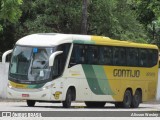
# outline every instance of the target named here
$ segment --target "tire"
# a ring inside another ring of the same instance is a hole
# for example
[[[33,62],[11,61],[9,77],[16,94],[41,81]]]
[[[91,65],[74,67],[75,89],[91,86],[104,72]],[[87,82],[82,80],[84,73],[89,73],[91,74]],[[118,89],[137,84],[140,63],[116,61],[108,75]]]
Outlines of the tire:
[[[65,102],[64,100],[62,103],[64,108],[70,108],[71,107],[71,103],[73,99],[72,98],[72,93],[71,89],[68,89],[66,96]]]
[[[89,108],[101,108],[105,106],[106,102],[85,102],[86,106]]]
[[[29,108],[30,107],[34,107],[36,102],[37,101],[32,100],[28,100],[26,101]]]
[[[135,94],[132,99],[131,107],[134,108],[138,108],[140,103],[141,103],[142,97],[142,95],[140,91],[138,90],[136,90]]]
[[[116,108],[122,108],[122,102],[116,102],[115,105]]]
[[[132,95],[130,90],[126,90],[124,96],[122,104],[123,109],[124,108],[130,108],[131,107],[132,99]]]

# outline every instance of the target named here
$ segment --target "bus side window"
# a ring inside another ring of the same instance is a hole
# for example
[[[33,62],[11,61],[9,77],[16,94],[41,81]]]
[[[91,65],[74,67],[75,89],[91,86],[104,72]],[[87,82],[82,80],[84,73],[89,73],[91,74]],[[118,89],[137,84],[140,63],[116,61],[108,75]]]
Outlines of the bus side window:
[[[98,50],[98,46],[88,46],[86,57],[87,59],[86,63],[89,64],[98,64],[98,57],[99,59]]]
[[[149,50],[148,51],[148,57],[149,55],[148,62],[148,66],[151,67],[152,67],[157,64],[158,55],[158,51],[157,50],[153,50],[151,49]]]
[[[115,47],[113,53],[113,58],[115,59],[113,59],[115,67],[117,64],[117,66],[121,66],[126,65],[126,53],[125,48],[119,47]]]
[[[63,44],[59,46],[58,46],[57,50],[59,51],[63,51],[63,53],[59,55],[57,55],[54,61],[53,70],[53,78],[57,77],[61,75],[62,75],[62,74],[64,70],[65,66],[69,51],[70,47],[70,44]]]
[[[158,63],[156,62],[159,61],[159,55],[157,50],[152,50],[152,56],[153,54],[152,58],[153,56],[152,65],[153,66],[154,66]]]
[[[100,47],[99,53],[100,52],[99,54],[100,56],[99,64],[104,65],[112,65],[113,58],[112,55],[113,57],[112,51],[112,47],[102,47],[104,46]]]
[[[130,66],[137,67],[138,65],[138,58],[139,54],[138,53],[138,49],[134,48],[127,48],[127,65]]]
[[[76,65],[76,51],[77,45],[74,45],[73,48],[71,55],[70,62],[69,63],[69,67],[73,67],[71,66]]]
[[[112,47],[107,47],[108,49],[107,48],[107,52],[106,56],[107,54],[106,59],[107,57],[107,63],[106,61],[107,65],[112,65],[113,63],[113,51]]]
[[[60,65],[60,55],[59,55],[55,57],[54,64],[52,70],[53,68],[52,72],[53,70],[52,78],[55,78],[59,76],[60,74],[60,68],[62,68],[58,65]]]
[[[85,51],[85,46],[83,45],[79,45],[77,48],[78,51],[77,51],[76,55],[78,55],[78,57],[76,57],[76,60],[78,64],[85,64],[85,58],[86,60],[85,56],[86,50]]]
[[[118,65],[119,61],[119,50],[116,46],[113,51],[113,64],[114,66]]]
[[[141,67],[147,67],[148,65],[148,56],[149,58],[147,51],[148,53],[148,51],[144,49],[140,49],[140,53],[139,64]]]
[[[84,64],[85,62],[85,52],[86,50],[84,45],[74,45],[73,48],[70,60],[69,65],[69,67],[71,67],[77,64]]]
[[[126,52],[125,48],[119,48],[119,65],[124,66],[126,65]]]
[[[106,65],[107,58],[106,57],[106,52],[107,52],[105,47],[100,47],[99,52],[100,57],[99,64],[104,65]]]

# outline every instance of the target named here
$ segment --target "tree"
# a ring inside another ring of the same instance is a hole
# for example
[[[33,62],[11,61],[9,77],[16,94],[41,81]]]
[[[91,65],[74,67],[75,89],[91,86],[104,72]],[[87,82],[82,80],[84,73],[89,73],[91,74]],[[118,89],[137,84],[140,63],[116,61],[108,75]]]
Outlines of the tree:
[[[160,38],[159,34],[158,34],[160,30],[159,31],[160,25],[159,26],[160,17],[159,19],[160,13],[160,1],[158,0],[132,0],[130,3],[131,6],[134,11],[136,12],[137,16],[137,21],[138,19],[140,23],[144,26],[147,33],[148,41],[146,42],[150,43],[154,43],[159,44],[160,39],[158,38]]]
[[[18,30],[17,33],[21,33],[20,32],[24,35],[30,34],[33,33],[37,33],[54,32],[59,33],[57,32],[64,33],[80,33],[81,13],[81,7],[82,3],[81,0],[45,0],[47,1],[41,0],[33,0],[27,1],[29,0],[24,0],[21,8],[23,12],[22,16],[17,26],[20,26],[20,29],[16,29]]]
[[[54,32],[80,34],[85,34],[102,35],[117,39],[130,40],[144,42],[146,35],[142,25],[136,19],[137,17],[135,11],[131,9],[128,0],[121,0],[123,1],[115,0],[60,0],[33,0],[27,1],[29,0],[24,0],[23,4],[21,8],[23,12],[22,16],[17,26],[18,28],[16,33],[17,39],[18,37],[33,33],[46,32]]]
[[[19,7],[22,3],[22,0],[0,0],[0,31],[2,31],[3,27],[4,26],[6,21],[13,22],[19,21],[18,20],[21,15],[21,9],[20,11]]]
[[[139,42],[150,42],[146,39],[150,36],[150,34],[146,34],[148,29],[144,29],[144,23],[140,22],[139,16],[141,10],[142,10],[140,6],[142,1],[146,4],[145,0],[88,0],[29,0],[24,0],[19,10],[19,4],[13,5],[17,12],[10,11],[11,6],[7,9],[11,12],[10,13],[6,13],[1,16],[7,16],[10,14],[15,17],[0,17],[0,24],[3,25],[3,32],[0,33],[0,40],[3,44],[3,48],[0,45],[2,53],[8,47],[12,48],[14,43],[20,38],[26,35],[34,33],[44,33],[49,32],[78,34],[82,34],[81,30],[82,24],[82,6],[86,6],[84,10],[85,20],[85,34],[96,35],[100,35],[107,36],[114,39],[129,40]],[[22,1],[20,0],[6,0],[8,5],[12,1],[18,3],[15,1]],[[152,11],[158,16],[158,7]],[[149,4],[152,6],[148,6],[151,10],[155,4]],[[17,21],[15,25],[9,22],[10,21],[12,22]],[[84,2],[88,1],[88,5]],[[149,28],[148,25],[149,25],[147,22],[147,28]],[[6,12],[8,10],[2,10]],[[19,18],[21,14],[23,15]],[[154,28],[157,29],[157,27]]]
[[[83,1],[82,4],[82,17],[81,30],[81,34],[87,34],[87,22],[88,14],[87,10],[88,4],[88,0],[81,0]]]
[[[21,14],[20,5],[22,4],[22,0],[0,0],[0,42],[3,44],[0,44],[0,56],[1,56],[3,52],[9,49],[13,48],[13,44],[15,43],[14,40],[14,31],[15,31],[13,23],[18,22],[19,17],[20,19]]]
[[[89,7],[88,9],[89,15],[88,19],[89,25],[89,34],[105,35],[106,36],[116,39],[128,40],[142,42],[146,42],[145,40],[146,36],[145,31],[143,27],[136,18],[137,18],[135,11],[131,10],[130,6],[129,5],[128,0],[120,0],[122,1],[116,0],[104,0],[98,1],[100,0],[95,0],[91,2]]]

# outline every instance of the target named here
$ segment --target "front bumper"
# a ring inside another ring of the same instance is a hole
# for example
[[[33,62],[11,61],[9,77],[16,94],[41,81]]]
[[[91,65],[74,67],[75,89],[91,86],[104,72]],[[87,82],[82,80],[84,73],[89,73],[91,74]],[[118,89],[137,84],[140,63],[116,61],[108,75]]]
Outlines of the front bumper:
[[[58,95],[58,99],[57,100],[57,96],[56,92],[57,93],[56,91],[51,93],[51,90],[49,89],[42,90],[40,89],[23,89],[11,88],[7,87],[7,97],[12,99],[16,99],[31,100],[35,100],[50,101],[61,101],[60,98],[61,98],[61,94]]]

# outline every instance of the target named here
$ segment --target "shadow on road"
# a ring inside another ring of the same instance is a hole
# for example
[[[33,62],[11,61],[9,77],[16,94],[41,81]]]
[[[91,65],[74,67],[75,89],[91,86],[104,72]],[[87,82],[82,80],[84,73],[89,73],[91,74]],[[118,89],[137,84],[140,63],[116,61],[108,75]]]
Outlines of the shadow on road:
[[[117,110],[116,109],[126,110],[126,109],[130,110],[135,109],[136,110],[137,109],[141,109],[148,108],[150,107],[145,107],[131,108],[117,108],[113,106],[106,106],[102,108],[88,108],[85,106],[72,106],[69,108],[64,108],[61,106],[37,106],[35,105],[34,107],[28,107],[30,108],[47,108],[51,109],[49,108],[58,109],[97,109],[101,110],[101,109],[105,110],[109,109],[107,110],[115,110],[113,109]],[[27,107],[29,106],[16,106],[19,107]]]

